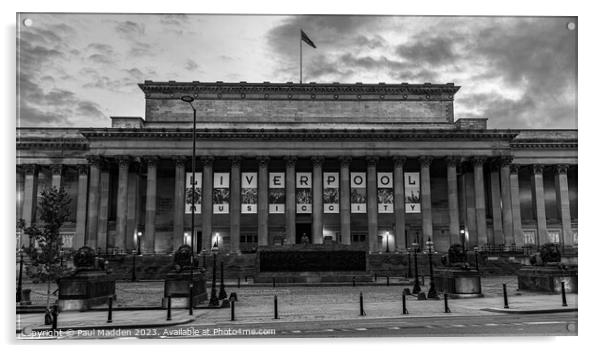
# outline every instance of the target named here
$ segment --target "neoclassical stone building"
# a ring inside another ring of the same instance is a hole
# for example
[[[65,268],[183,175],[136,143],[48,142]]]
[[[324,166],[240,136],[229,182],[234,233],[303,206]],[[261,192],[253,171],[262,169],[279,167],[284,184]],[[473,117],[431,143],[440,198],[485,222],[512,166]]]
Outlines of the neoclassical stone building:
[[[136,249],[138,233],[143,253],[168,253],[194,238],[197,251],[251,252],[262,246],[290,246],[294,244],[334,242],[362,247],[371,252],[396,251],[432,239],[437,250],[445,251],[451,243],[462,242],[468,247],[508,249],[553,242],[569,247],[577,246],[577,130],[500,130],[487,128],[487,119],[454,119],[454,97],[460,87],[450,84],[370,84],[157,82],[147,81],[139,85],[146,97],[145,117],[112,117],[111,128],[18,128],[17,133],[17,216],[29,224],[37,219],[36,206],[40,191],[51,185],[64,187],[72,199],[72,217],[63,230],[65,247],[79,248],[84,245],[111,252]],[[197,112],[195,189],[191,172],[193,106]],[[195,230],[190,229],[193,190],[201,197],[195,212]],[[181,100],[184,95],[194,98],[192,105]],[[21,244],[30,241],[23,235]]]

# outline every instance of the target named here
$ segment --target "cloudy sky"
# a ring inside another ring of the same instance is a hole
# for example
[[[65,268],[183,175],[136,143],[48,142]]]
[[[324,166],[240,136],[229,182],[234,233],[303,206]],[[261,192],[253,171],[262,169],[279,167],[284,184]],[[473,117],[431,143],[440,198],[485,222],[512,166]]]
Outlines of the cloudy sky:
[[[456,118],[488,118],[491,128],[577,128],[577,29],[570,30],[567,24],[576,18],[343,16],[125,15],[103,14],[21,14],[17,26],[17,57],[19,126],[110,127],[110,116],[144,116],[144,97],[137,85],[145,80],[164,81],[198,81],[299,82],[299,28],[303,28],[318,47],[305,46],[303,52],[304,82],[441,83],[453,82],[462,87],[456,96],[455,110]]]

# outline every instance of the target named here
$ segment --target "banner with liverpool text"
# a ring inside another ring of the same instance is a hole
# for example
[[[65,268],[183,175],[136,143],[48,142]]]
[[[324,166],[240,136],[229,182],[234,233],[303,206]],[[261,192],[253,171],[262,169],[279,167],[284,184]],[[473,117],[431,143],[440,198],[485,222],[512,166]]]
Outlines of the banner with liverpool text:
[[[393,192],[393,177],[392,173],[388,172],[378,172],[377,175],[377,193],[378,213],[394,213],[393,200],[394,197]]]
[[[268,194],[269,213],[274,214],[280,214],[284,213],[285,209],[285,172],[273,172],[269,174],[269,196]]]
[[[229,183],[229,173],[214,173],[213,186],[213,214],[225,214],[229,213],[230,194]]]
[[[241,214],[257,214],[257,172],[246,172],[241,174]]]
[[[350,193],[351,209],[351,213],[366,213],[367,208],[366,203],[366,194],[367,196],[366,187],[366,172],[350,172],[350,183],[351,189]]]
[[[304,214],[307,213],[312,213],[312,172],[297,172],[296,175],[296,213]]]
[[[193,173],[187,171],[186,175],[185,188],[185,213],[189,214],[193,213],[193,199],[195,200],[194,205],[194,213],[199,214],[201,213],[202,195],[202,172],[195,173],[195,177],[193,179]]]
[[[339,172],[323,172],[323,203],[324,213],[339,213]]]
[[[420,178],[420,172],[405,172],[404,175],[405,206],[405,213],[420,213],[421,209]]]

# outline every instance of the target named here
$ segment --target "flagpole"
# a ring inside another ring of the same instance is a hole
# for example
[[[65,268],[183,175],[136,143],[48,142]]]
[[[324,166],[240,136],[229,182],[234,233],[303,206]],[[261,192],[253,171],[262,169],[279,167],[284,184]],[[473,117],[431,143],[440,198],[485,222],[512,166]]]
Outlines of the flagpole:
[[[300,32],[300,85],[302,82],[302,40],[301,29]]]

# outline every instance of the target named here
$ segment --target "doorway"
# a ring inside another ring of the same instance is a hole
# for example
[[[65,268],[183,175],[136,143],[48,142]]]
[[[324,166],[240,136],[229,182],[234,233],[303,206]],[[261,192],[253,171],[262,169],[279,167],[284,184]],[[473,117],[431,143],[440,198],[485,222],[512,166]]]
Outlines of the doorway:
[[[305,235],[307,238],[306,242],[311,243],[312,241],[312,224],[310,223],[296,223],[296,244],[302,244],[303,242],[303,236]]]

